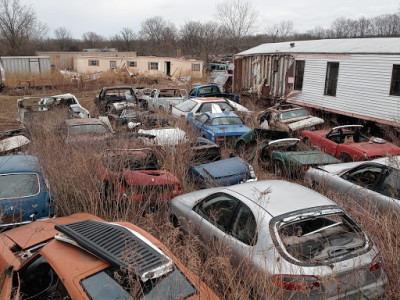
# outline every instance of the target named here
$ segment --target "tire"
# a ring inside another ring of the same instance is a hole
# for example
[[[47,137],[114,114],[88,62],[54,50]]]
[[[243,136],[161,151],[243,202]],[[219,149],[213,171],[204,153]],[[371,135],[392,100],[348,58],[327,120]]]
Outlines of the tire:
[[[340,154],[340,160],[344,162],[353,162],[353,160],[349,154],[344,152]]]
[[[278,160],[276,160],[275,162],[274,160],[273,167],[274,173],[275,175],[280,177],[284,177],[288,175],[287,172],[286,168],[282,162]]]

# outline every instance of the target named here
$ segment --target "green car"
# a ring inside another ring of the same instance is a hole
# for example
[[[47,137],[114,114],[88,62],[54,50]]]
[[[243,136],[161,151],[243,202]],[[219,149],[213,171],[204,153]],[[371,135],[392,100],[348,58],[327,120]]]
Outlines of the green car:
[[[254,148],[257,144],[263,141],[268,140],[270,141],[280,139],[289,138],[289,133],[285,131],[281,131],[273,130],[259,128],[255,128],[241,136],[236,140],[235,144],[235,148],[236,152],[238,152]]]
[[[254,149],[251,160],[253,160],[257,157],[260,164],[264,167],[273,170],[276,175],[294,178],[300,177],[307,170],[311,167],[328,164],[340,163],[340,161],[334,157],[318,150],[308,150],[304,144],[299,143],[301,139],[293,138],[285,138],[277,140],[261,142],[259,146]]]

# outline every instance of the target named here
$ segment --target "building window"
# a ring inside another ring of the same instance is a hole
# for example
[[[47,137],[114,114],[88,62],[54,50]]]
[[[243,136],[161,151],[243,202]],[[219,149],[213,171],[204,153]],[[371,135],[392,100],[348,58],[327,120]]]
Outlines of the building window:
[[[99,66],[99,60],[89,60],[89,66]]]
[[[110,61],[110,67],[111,69],[115,69],[116,67],[116,61]]]
[[[305,65],[305,61],[297,60],[296,59],[295,68],[295,75],[294,90],[298,90],[301,91],[303,86],[304,71]]]
[[[324,95],[335,96],[336,96],[337,84],[338,80],[339,64],[338,62],[328,62],[327,65],[326,77]]]
[[[200,71],[200,64],[196,63],[192,63],[192,71]]]
[[[129,61],[129,67],[137,67],[137,62],[135,61]]]
[[[400,65],[393,65],[392,78],[391,82],[390,95],[399,96],[400,96]]]
[[[159,70],[159,63],[157,62],[149,62],[149,70]]]

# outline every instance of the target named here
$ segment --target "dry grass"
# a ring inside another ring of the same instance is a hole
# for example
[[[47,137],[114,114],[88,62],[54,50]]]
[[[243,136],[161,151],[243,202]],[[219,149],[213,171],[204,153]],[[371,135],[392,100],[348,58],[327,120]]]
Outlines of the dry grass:
[[[123,220],[129,221],[145,229],[163,242],[187,266],[195,273],[223,299],[249,299],[253,293],[252,288],[261,286],[267,299],[279,299],[283,297],[272,288],[271,281],[266,275],[254,273],[250,267],[245,264],[239,268],[233,267],[230,262],[231,256],[228,249],[220,244],[215,244],[211,252],[205,253],[195,238],[185,235],[171,224],[169,212],[169,201],[162,200],[152,195],[147,201],[128,205],[120,201],[107,201],[104,196],[102,179],[96,175],[98,171],[99,153],[106,148],[113,147],[137,148],[143,146],[136,139],[124,140],[119,144],[114,141],[104,144],[78,146],[65,143],[59,131],[63,121],[55,116],[29,129],[33,141],[28,152],[38,156],[44,173],[51,184],[56,201],[56,212],[59,217],[78,212],[91,213],[110,221]],[[383,265],[389,277],[386,299],[397,299],[400,292],[400,280],[397,273],[400,268],[400,220],[391,216],[379,216],[372,210],[358,211],[348,198],[321,189],[321,192],[347,208],[349,213],[366,231],[382,251]],[[162,166],[179,178],[185,194],[196,189],[187,176],[187,165],[189,161],[189,146],[182,145],[175,150],[163,148],[157,150]],[[83,106],[93,111],[93,96],[100,90],[101,84],[110,85],[121,83],[109,79],[100,84],[77,88],[73,92],[78,98]],[[0,99],[4,109],[0,110],[0,119],[9,120],[16,116],[15,96],[2,95]],[[272,179],[276,176],[255,163],[254,168],[259,179]],[[190,132],[184,120],[179,120],[176,125]],[[233,150],[229,148],[223,148],[223,155],[226,159]],[[50,94],[64,93],[71,90],[57,89]],[[156,212],[148,208],[154,202],[158,203]],[[197,135],[193,131],[188,135],[191,140]]]

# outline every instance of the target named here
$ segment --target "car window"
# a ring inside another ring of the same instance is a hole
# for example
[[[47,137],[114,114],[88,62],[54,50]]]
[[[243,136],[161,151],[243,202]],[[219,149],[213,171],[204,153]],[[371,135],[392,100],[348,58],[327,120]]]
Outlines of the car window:
[[[198,118],[198,120],[200,123],[204,123],[208,120],[208,116],[204,114],[202,116],[201,114]]]
[[[257,233],[256,235],[256,221],[254,216],[251,210],[245,205],[242,202],[237,210],[236,214],[233,219],[232,224],[232,235],[234,236],[242,242],[248,245],[254,245],[256,242]]]
[[[96,133],[107,133],[108,131],[108,129],[104,126],[100,124],[86,124],[82,125],[77,125],[69,127],[69,133],[72,134],[77,134]]]
[[[188,112],[192,110],[197,104],[195,101],[191,100],[187,100],[183,102],[174,107],[184,112]]]
[[[298,109],[294,110],[283,112],[280,115],[280,120],[286,120],[288,119],[301,117],[308,116],[310,115],[308,111],[304,109]]]
[[[195,96],[196,89],[195,91],[194,87],[189,93],[190,96]]]
[[[25,266],[18,272],[20,280],[20,295],[21,299],[66,299],[64,300],[72,299],[57,274],[43,256],[39,256],[28,264],[30,265]]]
[[[132,276],[132,272],[118,267],[111,267],[81,280],[81,283],[91,299],[168,299],[185,299],[198,293],[190,282],[179,269],[175,268],[167,274],[163,276],[145,281],[140,281],[140,276]]]
[[[385,170],[383,178],[381,182],[377,187],[376,191],[382,194],[393,198],[400,199],[400,172],[397,170],[392,170]]]
[[[38,194],[40,190],[39,181],[37,174],[6,174],[0,176],[0,199],[4,199],[19,198],[31,196]]]
[[[353,183],[369,189],[373,189],[374,186],[378,179],[383,167],[377,166],[373,166],[369,165],[364,167],[351,170],[345,174],[344,173],[343,178]]]
[[[214,118],[212,121],[212,125],[216,126],[221,125],[243,125],[243,121],[238,117],[220,117],[218,118]]]
[[[225,232],[229,231],[230,222],[233,215],[239,202],[239,200],[228,195],[223,193],[219,193],[205,199],[195,206],[194,210],[202,217],[211,223],[215,225],[221,230]]]

